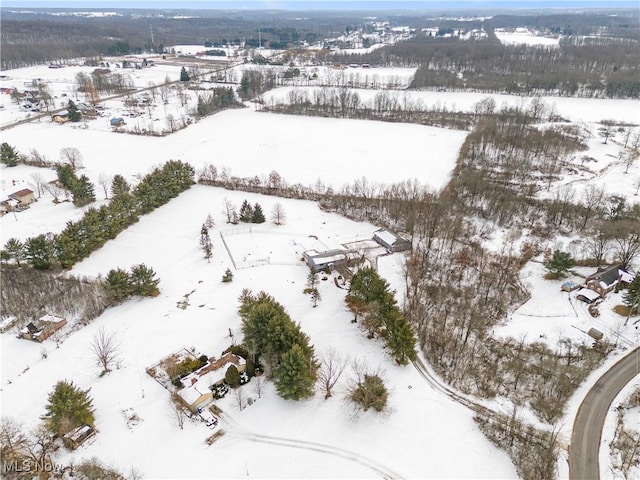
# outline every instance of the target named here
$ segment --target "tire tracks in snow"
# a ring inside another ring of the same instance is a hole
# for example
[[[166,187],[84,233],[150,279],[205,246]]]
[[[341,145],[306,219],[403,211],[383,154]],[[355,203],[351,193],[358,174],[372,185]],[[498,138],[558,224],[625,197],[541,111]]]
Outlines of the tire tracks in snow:
[[[386,466],[370,458],[343,448],[321,443],[297,439],[259,434],[251,432],[234,419],[222,411],[217,415],[233,428],[233,433],[239,437],[253,442],[262,443],[322,453],[339,457],[350,461],[368,468],[378,474],[385,479],[397,479],[402,480],[404,477]]]

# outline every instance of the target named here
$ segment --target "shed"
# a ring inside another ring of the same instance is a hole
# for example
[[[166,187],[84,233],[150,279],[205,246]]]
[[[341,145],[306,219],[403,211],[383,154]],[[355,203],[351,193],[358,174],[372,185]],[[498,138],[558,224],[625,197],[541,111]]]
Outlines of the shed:
[[[561,287],[561,290],[567,292],[571,292],[579,288],[579,285],[571,281],[566,281],[568,282],[563,283]]]
[[[72,430],[63,436],[62,440],[65,447],[71,450],[75,450],[77,448],[83,443],[95,435],[95,431],[90,425],[84,424]]]
[[[410,241],[387,229],[382,228],[374,232],[373,239],[378,243],[384,247],[390,252],[399,252],[411,249],[411,243]]]
[[[604,335],[603,334],[602,332],[594,328],[592,328],[588,331],[588,335],[598,341],[602,339]]]
[[[120,117],[112,117],[110,121],[110,125],[113,127],[118,127],[124,125],[125,123],[124,119]]]

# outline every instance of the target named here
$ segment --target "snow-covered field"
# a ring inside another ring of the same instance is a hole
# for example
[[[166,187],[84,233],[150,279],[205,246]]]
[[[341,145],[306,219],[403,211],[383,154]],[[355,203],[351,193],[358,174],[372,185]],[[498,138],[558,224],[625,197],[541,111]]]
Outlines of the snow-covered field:
[[[126,175],[145,174],[151,167],[175,158],[188,162],[198,169],[211,162],[220,169],[227,167],[231,175],[243,177],[266,176],[274,169],[290,184],[313,185],[319,179],[337,189],[364,176],[372,183],[392,183],[414,178],[435,188],[442,188],[448,180],[467,132],[416,125],[383,123],[360,120],[339,120],[270,114],[247,109],[226,110],[168,136],[159,138],[114,133],[91,129],[75,129],[72,124],[59,125],[49,122],[28,124],[2,132],[4,140],[26,154],[33,148],[55,161],[63,147],[75,147],[82,153],[87,171],[92,172],[106,171]],[[46,142],[35,144],[33,138],[47,138]],[[103,118],[93,122],[105,122]]]
[[[240,477],[275,478],[364,478],[392,476],[411,478],[512,478],[516,475],[508,458],[485,440],[472,421],[472,413],[430,389],[412,367],[396,367],[378,342],[370,341],[352,322],[343,300],[346,291],[337,288],[331,278],[320,282],[321,301],[316,309],[302,292],[308,270],[299,259],[303,247],[291,243],[306,233],[329,245],[371,237],[376,226],[321,212],[314,203],[254,195],[196,185],[165,206],[148,215],[73,269],[72,273],[93,276],[106,273],[110,268],[144,262],[154,267],[161,281],[161,295],[156,299],[134,300],[108,311],[86,327],[70,334],[58,349],[45,343],[49,358],[42,360],[40,345],[2,334],[2,412],[23,421],[26,427],[34,427],[43,411],[46,396],[57,380],[70,379],[83,388],[91,388],[99,433],[94,442],[60,459],[98,457],[124,471],[133,465],[148,478]],[[309,335],[318,353],[329,347],[383,369],[391,392],[391,413],[385,417],[366,413],[355,420],[341,397],[345,379],[338,384],[335,397],[325,402],[320,394],[310,400],[296,403],[281,400],[270,385],[258,400],[250,384],[242,388],[257,402],[240,412],[230,396],[220,403],[226,415],[220,426],[227,434],[211,447],[203,442],[212,433],[202,424],[189,423],[181,431],[170,413],[168,393],[143,370],[182,346],[216,356],[229,344],[229,327],[238,339],[241,325],[236,312],[238,294],[246,287],[271,293]],[[273,265],[237,270],[232,284],[221,284],[221,275],[231,263],[217,232],[226,228],[221,210],[225,196],[238,205],[246,198],[268,212],[276,201],[282,203],[287,215],[286,226],[261,225],[261,236],[273,235],[272,244],[288,244],[291,265]],[[120,348],[121,367],[101,379],[89,353],[91,338],[100,327],[117,332]],[[202,257],[198,244],[200,226],[210,212],[217,224],[212,233],[215,257],[209,265]],[[122,410],[132,408],[143,421],[128,429]],[[397,255],[385,258],[385,271],[394,272]],[[185,294],[194,290],[184,311],[176,306]]]
[[[518,45],[541,46],[553,48],[559,48],[559,39],[554,37],[546,37],[524,28],[518,28],[512,31],[507,29],[495,29],[494,32],[499,41],[504,45]]]
[[[552,107],[557,114],[573,122],[600,122],[604,120],[612,120],[631,123],[636,125],[640,124],[640,102],[636,99],[597,99],[545,96],[535,97],[541,99],[548,107]],[[475,104],[486,98],[493,98],[498,109],[504,105],[511,107],[529,106],[534,97],[476,92],[446,92],[405,90],[400,92],[392,91],[384,92],[388,95],[397,98],[400,106],[408,103],[416,109],[425,108],[446,108],[451,111],[466,112],[473,112]],[[273,100],[279,103],[288,102],[288,95],[292,87],[282,87],[270,91],[263,95],[266,102]],[[375,90],[359,89],[354,89],[358,94],[362,102],[370,103],[379,92]],[[320,87],[301,87],[301,91],[306,91],[311,99],[313,90]]]

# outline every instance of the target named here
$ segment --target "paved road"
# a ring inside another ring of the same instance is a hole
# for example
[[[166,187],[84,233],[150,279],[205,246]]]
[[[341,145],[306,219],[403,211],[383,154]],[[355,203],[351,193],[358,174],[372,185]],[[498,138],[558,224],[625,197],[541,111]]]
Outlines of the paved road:
[[[608,411],[617,394],[636,376],[640,374],[640,347],[637,347],[634,351],[618,362],[599,379],[588,393],[580,406],[574,423],[569,455],[569,477],[573,480],[596,480],[600,479],[599,462],[599,451],[604,423]]]

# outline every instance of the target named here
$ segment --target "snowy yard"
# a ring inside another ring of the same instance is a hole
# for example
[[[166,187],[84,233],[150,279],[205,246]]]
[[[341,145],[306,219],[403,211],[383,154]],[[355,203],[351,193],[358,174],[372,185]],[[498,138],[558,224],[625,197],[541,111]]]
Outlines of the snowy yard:
[[[289,238],[303,240],[299,233],[310,232],[326,245],[370,237],[376,227],[323,212],[312,202],[286,200],[196,185],[176,199],[148,215],[72,270],[75,274],[95,276],[115,267],[145,262],[154,267],[161,281],[161,295],[156,299],[133,300],[109,310],[86,327],[71,333],[57,349],[54,344],[39,345],[2,334],[2,409],[32,428],[43,412],[46,396],[57,380],[70,379],[83,388],[90,388],[96,410],[96,441],[61,459],[98,457],[124,471],[133,465],[147,477],[199,477],[203,476],[277,478],[380,478],[388,475],[409,478],[513,478],[516,474],[506,455],[489,444],[475,426],[471,412],[431,389],[412,367],[396,367],[379,342],[371,341],[353,324],[344,304],[344,292],[330,280],[318,283],[323,298],[315,310],[309,298],[302,293],[308,270],[295,251],[281,250],[291,258],[291,265],[273,265],[237,270],[232,283],[221,284],[221,275],[231,263],[217,232],[227,227],[221,211],[224,197],[238,204],[246,197],[250,203],[259,202],[267,213],[275,201],[282,203],[287,214],[286,226],[263,224],[253,240],[267,251]],[[219,403],[225,413],[219,427],[227,433],[211,447],[203,442],[212,432],[201,423],[188,422],[182,431],[170,413],[168,392],[144,372],[146,368],[182,346],[216,356],[230,344],[229,329],[240,338],[240,321],[236,312],[238,294],[247,287],[256,292],[264,289],[284,305],[291,316],[310,337],[318,353],[332,346],[344,355],[365,360],[372,366],[381,368],[391,391],[391,413],[381,417],[368,413],[355,420],[341,397],[347,377],[340,381],[333,399],[324,401],[320,394],[304,402],[288,402],[279,398],[270,385],[258,400],[251,383],[243,387],[246,396],[252,396],[257,403],[240,412],[230,395]],[[101,379],[98,367],[93,364],[89,343],[100,327],[117,333],[120,346],[120,367]],[[214,257],[210,265],[203,259],[198,244],[200,226],[210,212],[217,223],[213,230]],[[384,257],[381,268],[396,287],[401,254]],[[136,426],[128,426],[122,410],[132,409],[142,419]],[[186,293],[192,292],[186,310],[176,306]],[[48,358],[42,359],[42,346],[48,350]]]
[[[494,328],[494,334],[499,337],[511,336],[517,339],[524,338],[527,343],[540,341],[555,349],[562,338],[569,338],[578,343],[593,344],[593,339],[587,335],[588,329],[595,328],[604,334],[606,340],[625,348],[640,342],[640,325],[630,321],[625,328],[624,324],[625,318],[614,312],[612,308],[623,303],[622,294],[611,292],[599,306],[600,316],[595,318],[590,315],[586,304],[576,298],[577,291],[569,293],[560,291],[561,284],[568,280],[578,284],[584,283],[584,278],[572,275],[562,280],[547,280],[543,278],[547,271],[541,263],[529,262],[521,272],[521,280],[531,293],[531,299],[514,311],[506,324]],[[596,269],[583,269],[592,274]]]

